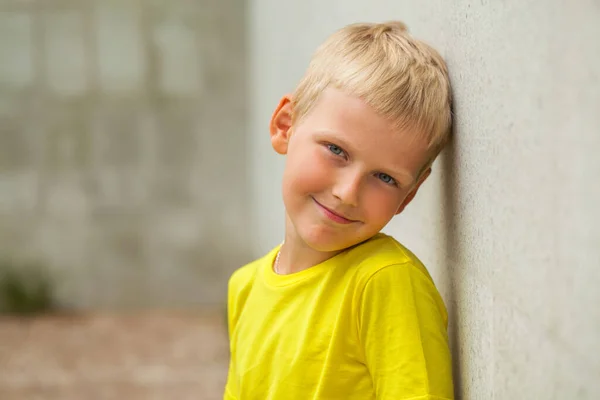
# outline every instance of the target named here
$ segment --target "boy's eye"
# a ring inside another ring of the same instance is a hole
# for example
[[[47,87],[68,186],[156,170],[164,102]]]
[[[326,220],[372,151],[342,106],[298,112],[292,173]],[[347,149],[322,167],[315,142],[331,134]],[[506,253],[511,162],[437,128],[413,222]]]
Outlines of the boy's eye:
[[[343,155],[344,153],[344,152],[340,147],[333,144],[328,144],[327,146],[332,153],[336,155]]]
[[[378,173],[377,176],[380,180],[387,184],[397,185],[395,179],[388,175],[384,173]]]

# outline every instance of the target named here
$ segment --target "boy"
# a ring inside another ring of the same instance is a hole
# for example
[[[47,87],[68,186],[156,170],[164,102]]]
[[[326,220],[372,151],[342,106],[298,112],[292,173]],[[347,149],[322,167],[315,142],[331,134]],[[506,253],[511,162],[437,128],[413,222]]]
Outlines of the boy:
[[[430,166],[448,139],[451,126],[451,96],[446,64],[435,50],[410,36],[401,22],[379,24],[354,24],[337,31],[317,50],[306,73],[293,95],[283,96],[270,121],[271,144],[276,152],[287,156],[282,185],[286,212],[285,241],[262,258],[236,271],[229,280],[228,308],[231,354],[230,369],[224,396],[225,400],[388,399],[453,399],[446,308],[425,267],[411,252],[380,230],[407,206],[430,173]]]

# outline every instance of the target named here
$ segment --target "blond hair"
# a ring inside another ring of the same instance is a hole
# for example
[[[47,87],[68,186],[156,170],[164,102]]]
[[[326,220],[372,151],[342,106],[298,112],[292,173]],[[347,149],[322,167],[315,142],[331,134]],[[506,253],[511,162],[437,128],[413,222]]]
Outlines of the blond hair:
[[[361,23],[349,25],[333,33],[315,52],[305,75],[297,87],[293,96],[293,107],[292,124],[296,123],[309,113],[323,91],[330,86],[362,99],[380,114],[390,119],[398,129],[413,128],[419,136],[426,138],[435,158],[449,138],[452,123],[451,108],[451,89],[446,64],[438,52],[428,45],[412,37],[403,23],[397,20],[385,23]]]

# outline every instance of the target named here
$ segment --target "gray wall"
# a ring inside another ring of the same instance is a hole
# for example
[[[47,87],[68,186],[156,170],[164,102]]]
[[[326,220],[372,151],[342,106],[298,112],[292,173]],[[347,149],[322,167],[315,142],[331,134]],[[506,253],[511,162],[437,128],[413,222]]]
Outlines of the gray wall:
[[[450,148],[435,165],[435,173],[406,212],[385,228],[414,250],[429,267],[450,309],[457,392],[462,399],[600,399],[600,224],[600,159],[597,154],[600,149],[600,9],[597,2],[524,1],[359,1],[285,2],[254,0],[250,9],[250,61],[253,197],[255,208],[255,256],[279,243],[283,236],[283,212],[279,185],[284,161],[270,149],[267,122],[281,94],[292,89],[302,74],[313,50],[330,33],[348,22],[404,19],[413,33],[438,47],[449,63],[456,99],[456,137]]]
[[[0,1],[0,259],[40,259],[58,281],[57,297],[63,307],[88,308],[171,306],[221,304],[224,300],[226,278],[233,269],[249,259],[248,214],[245,141],[245,2],[241,0],[180,0],[158,1],[132,0],[56,0],[20,1]]]

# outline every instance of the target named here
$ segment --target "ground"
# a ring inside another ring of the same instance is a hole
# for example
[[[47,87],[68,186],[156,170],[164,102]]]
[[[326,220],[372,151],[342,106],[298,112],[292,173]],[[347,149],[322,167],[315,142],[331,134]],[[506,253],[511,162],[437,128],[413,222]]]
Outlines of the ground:
[[[124,399],[131,400],[191,399],[198,400],[221,399],[226,378],[228,354],[226,328],[219,313],[149,312],[133,314],[59,315],[30,318],[0,317],[0,399],[5,400],[84,400]]]

